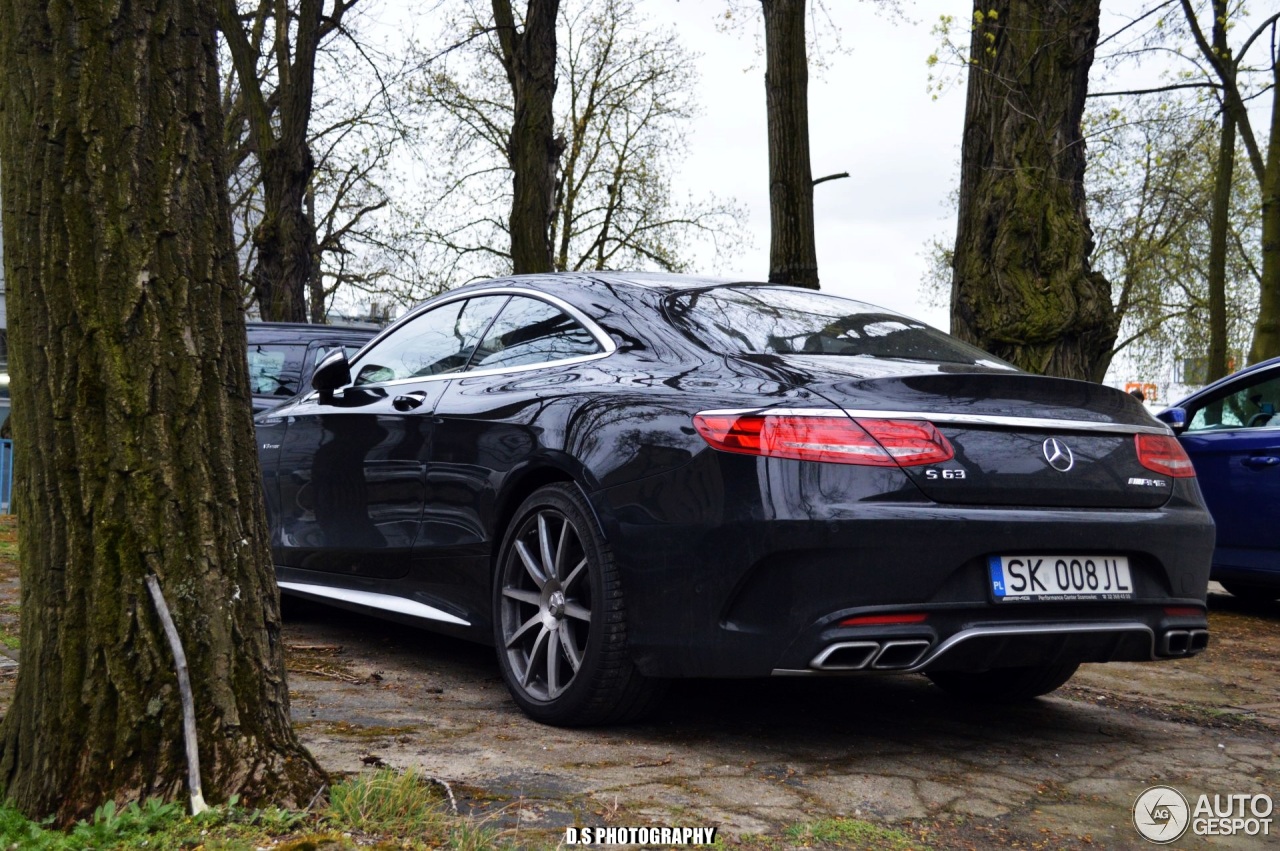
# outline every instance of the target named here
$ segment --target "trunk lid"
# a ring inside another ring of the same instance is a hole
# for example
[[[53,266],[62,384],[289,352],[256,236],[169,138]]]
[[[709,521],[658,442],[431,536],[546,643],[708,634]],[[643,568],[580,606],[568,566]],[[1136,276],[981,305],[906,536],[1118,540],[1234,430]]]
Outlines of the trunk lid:
[[[940,464],[904,468],[908,476],[934,501],[952,504],[1111,508],[1151,508],[1163,505],[1172,496],[1173,480],[1140,464],[1134,435],[1169,433],[1136,400],[1119,390],[1088,382],[1038,376],[1006,370],[895,361],[789,355],[752,357],[757,366],[769,366],[856,418],[927,419],[952,443],[956,457]]]

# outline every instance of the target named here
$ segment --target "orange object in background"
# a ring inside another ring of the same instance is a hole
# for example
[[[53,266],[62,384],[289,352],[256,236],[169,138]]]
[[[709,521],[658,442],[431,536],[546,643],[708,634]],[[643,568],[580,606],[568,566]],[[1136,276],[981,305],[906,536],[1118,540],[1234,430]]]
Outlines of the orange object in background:
[[[1135,390],[1139,390],[1143,393],[1145,402],[1156,401],[1158,398],[1158,388],[1155,383],[1145,382],[1126,382],[1124,389],[1126,393],[1131,393]]]

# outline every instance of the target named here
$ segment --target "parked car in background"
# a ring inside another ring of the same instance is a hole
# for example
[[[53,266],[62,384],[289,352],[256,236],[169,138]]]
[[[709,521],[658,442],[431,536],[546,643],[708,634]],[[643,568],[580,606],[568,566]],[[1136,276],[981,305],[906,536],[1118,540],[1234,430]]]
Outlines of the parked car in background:
[[[636,718],[652,705],[662,679],[682,677],[840,676],[868,672],[918,672],[960,696],[993,701],[1023,700],[1055,690],[1083,663],[1188,658],[1208,645],[1205,597],[1214,532],[1185,454],[1172,434],[1127,393],[1097,384],[1031,375],[918,321],[865,303],[795,288],[664,275],[594,273],[515,277],[466,285],[419,305],[353,357],[334,351],[316,368],[312,391],[256,418],[274,561],[281,591],[496,644],[500,669],[515,701],[533,718],[553,724],[607,723]]]
[[[1158,418],[1171,425],[1195,466],[1202,494],[1215,520],[1217,533],[1211,576],[1235,596],[1253,600],[1271,601],[1280,598],[1280,414],[1280,357],[1249,366],[1198,391],[1157,414]]]
[[[327,354],[339,348],[351,356],[376,335],[378,329],[366,327],[294,323],[248,322],[247,329],[249,375],[255,413],[274,407],[310,386],[310,379],[317,363]]]

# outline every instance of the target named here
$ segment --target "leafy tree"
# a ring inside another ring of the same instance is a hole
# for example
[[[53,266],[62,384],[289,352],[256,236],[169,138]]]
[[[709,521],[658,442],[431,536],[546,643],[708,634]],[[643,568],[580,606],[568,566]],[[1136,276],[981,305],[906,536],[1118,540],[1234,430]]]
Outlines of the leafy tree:
[[[205,4],[165,0],[121,5],[12,0],[0,12],[2,196],[15,440],[19,443],[14,498],[20,516],[23,659],[12,704],[0,729],[0,787],[25,813],[71,822],[103,802],[177,796],[188,775],[174,662],[144,580],[156,576],[169,602],[191,671],[203,790],[216,803],[232,795],[304,806],[324,782],[323,772],[299,743],[290,724],[277,595],[267,545],[250,411],[243,321],[230,236],[219,105],[214,10]]]
[[[1237,53],[1233,54],[1226,36],[1242,16],[1243,4],[1234,5],[1224,0],[1212,0],[1208,10],[1211,16],[1210,36],[1206,36],[1197,8],[1190,0],[1179,0],[1189,31],[1200,54],[1221,89],[1224,118],[1223,152],[1233,151],[1234,146],[1227,136],[1238,131],[1247,153],[1247,159],[1261,190],[1262,225],[1261,229],[1262,259],[1259,310],[1249,361],[1257,361],[1280,355],[1280,40],[1277,35],[1280,24],[1280,13],[1272,14],[1248,34]],[[1271,95],[1271,125],[1265,151],[1257,140],[1241,79],[1249,70],[1243,63],[1251,48],[1270,33],[1270,43],[1267,56],[1260,70],[1266,71]]]
[[[975,1],[962,155],[958,227],[953,259],[952,332],[1032,372],[1101,381],[1117,330],[1107,280],[1089,266],[1092,237],[1085,207],[1084,178],[1085,154],[1081,126],[1089,70],[1099,33],[1099,0],[1066,0],[1049,4],[1024,0]]]
[[[1162,383],[1201,383],[1211,376],[1212,360],[1239,364],[1251,338],[1260,269],[1257,236],[1260,223],[1257,187],[1251,176],[1236,171],[1228,197],[1230,207],[1223,216],[1214,207],[1219,188],[1220,126],[1203,102],[1165,96],[1131,100],[1126,111],[1116,108],[1096,110],[1086,117],[1091,155],[1086,179],[1090,216],[1097,238],[1092,264],[1111,280],[1120,332],[1112,352],[1145,375],[1159,377]],[[1218,222],[1226,222],[1223,245],[1217,248],[1211,234]],[[1195,366],[1185,373],[1172,371],[1177,363]],[[1218,250],[1223,251],[1220,272],[1214,272]],[[1212,353],[1216,340],[1222,339],[1222,354]],[[1220,320],[1221,338],[1209,329]],[[1219,301],[1221,313],[1216,315],[1213,301]]]
[[[556,134],[565,143],[553,197],[553,268],[564,271],[636,267],[677,271],[686,268],[685,251],[692,239],[712,239],[721,253],[729,253],[739,240],[741,214],[736,205],[713,198],[678,201],[670,185],[673,166],[685,149],[685,127],[694,114],[695,63],[672,32],[650,28],[632,0],[593,0],[561,14],[557,73]],[[514,115],[508,82],[484,13],[470,5],[456,21],[449,41],[466,45],[442,58],[422,82],[421,97],[435,120],[431,148],[440,152],[431,174],[433,185],[419,202],[423,212],[415,233],[427,251],[419,265],[437,285],[511,271],[515,264],[503,246],[509,243],[510,164],[505,153]],[[428,280],[404,293],[405,298],[421,297]]]

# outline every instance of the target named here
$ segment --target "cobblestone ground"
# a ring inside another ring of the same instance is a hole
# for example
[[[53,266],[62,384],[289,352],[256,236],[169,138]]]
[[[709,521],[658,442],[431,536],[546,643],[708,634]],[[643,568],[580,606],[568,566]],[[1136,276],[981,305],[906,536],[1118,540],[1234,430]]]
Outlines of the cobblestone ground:
[[[1089,666],[1058,694],[1014,709],[959,704],[916,675],[833,680],[705,681],[675,685],[658,715],[643,724],[611,729],[561,730],[528,722],[507,697],[490,650],[317,606],[291,607],[286,629],[296,718],[305,741],[332,771],[357,771],[369,765],[413,766],[452,784],[466,807],[535,836],[555,837],[569,825],[718,826],[725,844],[780,848],[798,843],[796,827],[853,817],[899,831],[917,848],[1152,848],[1133,827],[1133,800],[1149,785],[1169,784],[1187,796],[1265,793],[1280,799],[1280,606],[1247,606],[1223,593],[1211,596],[1214,643],[1207,655],[1183,663]],[[1276,837],[1194,837],[1189,834],[1172,848],[1280,848]]]

